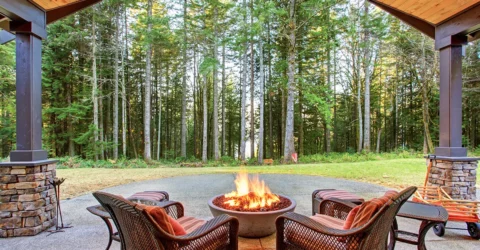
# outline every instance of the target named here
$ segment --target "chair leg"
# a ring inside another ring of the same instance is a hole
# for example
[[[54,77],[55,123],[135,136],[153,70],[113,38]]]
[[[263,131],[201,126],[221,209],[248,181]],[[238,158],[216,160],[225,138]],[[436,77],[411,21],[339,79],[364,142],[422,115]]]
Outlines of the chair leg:
[[[395,218],[390,230],[389,237],[389,241],[390,241],[387,246],[387,249],[391,250],[395,249],[396,241],[396,232],[398,229],[398,224],[396,218]]]
[[[113,229],[111,224],[108,218],[101,217],[103,221],[104,221],[108,228],[109,234],[109,239],[108,244],[106,248],[106,250],[109,250],[111,246],[113,238]]]

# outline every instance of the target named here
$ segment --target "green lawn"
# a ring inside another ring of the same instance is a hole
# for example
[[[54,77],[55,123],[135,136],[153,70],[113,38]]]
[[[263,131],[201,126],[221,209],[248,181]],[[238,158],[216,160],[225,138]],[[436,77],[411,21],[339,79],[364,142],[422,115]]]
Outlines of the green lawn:
[[[401,188],[412,185],[423,185],[425,177],[426,165],[424,159],[399,159],[397,160],[384,160],[363,162],[345,163],[306,164],[292,165],[256,166],[245,167],[249,173],[264,173],[314,175],[337,178],[347,179],[378,184],[394,188]],[[157,167],[153,168],[118,169],[104,168],[57,169],[57,176],[67,178],[67,180],[63,186],[63,197],[68,198],[73,197],[108,187],[139,181],[186,175],[193,175],[219,173],[234,173],[239,171],[240,167],[215,167],[193,168],[167,167]]]

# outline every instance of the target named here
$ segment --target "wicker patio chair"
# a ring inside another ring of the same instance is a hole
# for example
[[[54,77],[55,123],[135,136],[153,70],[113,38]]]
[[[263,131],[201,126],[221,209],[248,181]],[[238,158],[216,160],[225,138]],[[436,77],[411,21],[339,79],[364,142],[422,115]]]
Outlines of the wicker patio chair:
[[[102,192],[94,192],[94,196],[111,216],[118,230],[121,242],[121,248],[125,250],[166,249],[170,250],[183,249],[187,250],[200,249],[238,249],[238,220],[227,215],[219,216],[207,222],[192,232],[182,236],[171,235],[160,228],[153,218],[142,209],[138,207],[133,203],[121,197]],[[184,209],[182,203],[171,201],[158,203],[158,205],[163,207],[169,215],[176,219],[181,219],[184,215]]]
[[[277,235],[277,249],[314,249],[323,250],[344,249],[348,250],[361,249],[375,250],[376,249],[387,249],[387,244],[394,219],[401,206],[415,191],[416,187],[409,187],[398,194],[394,199],[392,203],[384,205],[366,224],[360,227],[347,230],[328,227],[308,217],[294,213],[288,213],[276,219]],[[349,212],[357,204],[336,199],[326,199],[320,205],[320,214],[327,215],[338,219],[345,220]],[[392,241],[392,234],[389,239]]]

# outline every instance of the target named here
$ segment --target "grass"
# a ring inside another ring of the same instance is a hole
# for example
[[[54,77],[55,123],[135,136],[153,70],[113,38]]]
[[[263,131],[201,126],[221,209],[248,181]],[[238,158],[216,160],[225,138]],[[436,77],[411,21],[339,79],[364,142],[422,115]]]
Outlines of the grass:
[[[402,159],[380,160],[360,162],[307,164],[285,165],[263,166],[249,166],[245,167],[249,173],[272,174],[292,174],[309,175],[329,177],[353,180],[377,184],[399,189],[412,185],[423,185],[425,177],[426,167],[425,160],[421,158],[414,158],[412,159]],[[214,174],[217,173],[235,173],[239,171],[239,167],[214,167],[192,168],[181,168],[176,165],[171,165],[167,166],[160,166],[140,168],[61,168],[57,170],[57,176],[67,178],[66,182],[62,185],[63,198],[70,198],[95,191],[110,187],[138,181],[188,175]]]
[[[237,167],[243,165],[253,166],[258,165],[256,158],[249,159],[245,162],[227,156],[223,156],[217,161],[211,160],[206,163],[200,163],[199,160],[193,157],[189,158],[184,158],[180,157],[176,158],[156,160],[147,163],[141,159],[128,159],[122,158],[116,161],[110,160],[104,160],[96,161],[84,159],[77,157],[66,157],[56,158],[59,162],[57,166],[59,169],[66,168],[140,168],[163,167],[167,166],[172,167],[177,167],[182,163],[195,163],[195,164],[199,163],[205,167]],[[353,162],[376,161],[398,159],[409,159],[422,158],[423,154],[413,151],[393,151],[395,152],[379,153],[336,153],[307,155],[299,157],[299,164],[320,163],[340,163]],[[281,159],[276,159],[273,165],[281,165]]]

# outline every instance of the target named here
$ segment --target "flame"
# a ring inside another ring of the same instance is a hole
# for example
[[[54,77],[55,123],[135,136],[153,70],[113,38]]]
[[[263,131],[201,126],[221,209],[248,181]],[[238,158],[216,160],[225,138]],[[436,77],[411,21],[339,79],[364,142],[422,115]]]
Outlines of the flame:
[[[279,196],[272,194],[270,190],[263,180],[260,180],[258,175],[250,177],[246,171],[242,170],[236,175],[235,183],[237,190],[230,193],[224,195],[225,198],[231,198],[224,203],[231,207],[239,207],[243,206],[243,209],[248,210],[252,210],[262,208],[269,207],[273,204],[280,201]]]

